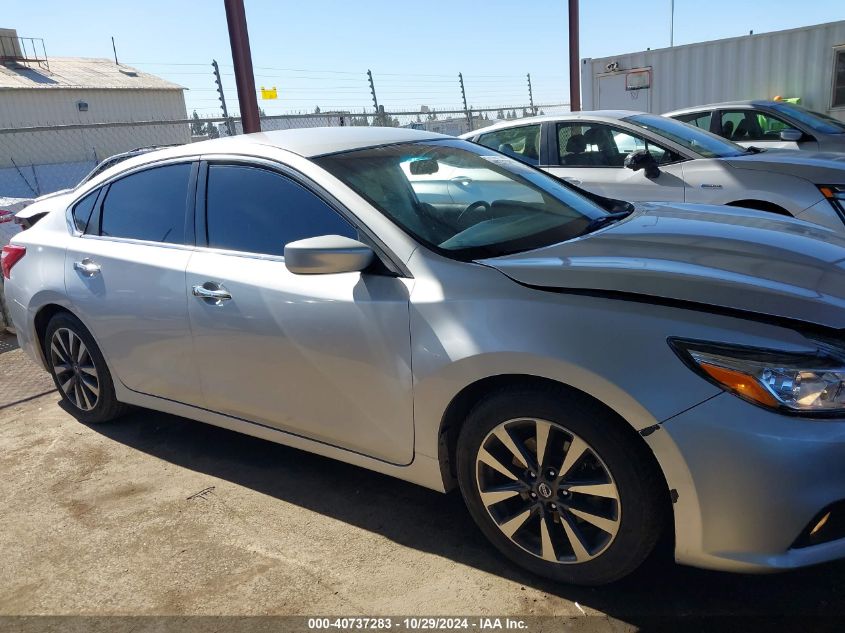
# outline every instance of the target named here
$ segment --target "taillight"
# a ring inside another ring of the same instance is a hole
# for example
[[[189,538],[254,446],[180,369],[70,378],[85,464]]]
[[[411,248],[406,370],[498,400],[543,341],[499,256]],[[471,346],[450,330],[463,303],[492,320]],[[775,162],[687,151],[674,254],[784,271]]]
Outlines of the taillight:
[[[23,258],[26,253],[26,247],[24,246],[9,244],[2,247],[2,255],[0,255],[0,268],[2,268],[2,274],[6,279],[10,279],[11,270],[14,265]]]
[[[0,209],[0,223],[15,222],[15,213],[11,211],[4,209]]]

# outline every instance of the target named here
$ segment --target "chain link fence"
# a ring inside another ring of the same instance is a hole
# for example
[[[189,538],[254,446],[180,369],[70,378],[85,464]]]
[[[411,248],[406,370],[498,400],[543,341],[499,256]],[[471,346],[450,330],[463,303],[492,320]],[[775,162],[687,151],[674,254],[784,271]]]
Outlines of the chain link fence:
[[[101,161],[115,154],[141,147],[175,145],[242,133],[240,118],[194,117],[186,119],[162,121],[136,121],[12,128],[0,128],[0,209],[14,208],[38,196],[74,186]],[[424,109],[417,111],[342,111],[307,114],[287,114],[260,117],[262,130],[267,131],[326,126],[377,126],[406,127],[457,136],[472,129],[478,129],[505,119],[513,119],[543,113],[551,114],[569,111],[566,104],[534,105],[507,106],[476,109],[469,112],[461,109],[447,110]]]

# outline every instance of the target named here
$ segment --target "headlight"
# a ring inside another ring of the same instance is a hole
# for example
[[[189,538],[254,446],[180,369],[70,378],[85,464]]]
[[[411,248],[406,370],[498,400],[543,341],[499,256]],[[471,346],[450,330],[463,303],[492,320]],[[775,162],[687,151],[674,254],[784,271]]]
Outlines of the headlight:
[[[845,414],[845,361],[833,352],[819,351],[813,354],[798,354],[753,348],[671,339],[670,344],[686,363],[705,378],[740,397],[758,405],[791,413],[812,416],[830,416]]]
[[[818,185],[819,190],[832,206],[843,216],[843,220],[845,220],[845,185]]]

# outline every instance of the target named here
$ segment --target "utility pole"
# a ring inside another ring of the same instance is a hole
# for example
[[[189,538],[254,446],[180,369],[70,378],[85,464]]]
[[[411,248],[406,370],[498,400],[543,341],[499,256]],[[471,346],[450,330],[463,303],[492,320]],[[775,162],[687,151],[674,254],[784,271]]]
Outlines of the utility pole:
[[[533,99],[533,95],[531,79],[530,73],[528,73],[527,76],[528,91],[529,97],[529,102],[532,114],[536,116],[537,112],[534,106]]]
[[[670,47],[674,47],[674,39],[673,35],[674,29],[674,0],[670,0]]]
[[[372,72],[369,68],[367,71],[368,80],[376,114],[375,119],[374,117],[373,125],[378,125],[380,117],[380,111],[377,99]]]
[[[458,74],[464,110],[468,125],[468,131],[472,131],[473,127],[471,114],[468,108],[467,103],[464,84],[462,73]]]
[[[247,26],[243,0],[224,0],[237,89],[242,123],[244,133],[261,132],[260,120]]]
[[[579,46],[579,0],[569,0],[569,72],[570,94],[570,110],[574,112],[581,110],[580,96],[580,69]]]
[[[218,65],[215,59],[212,62],[219,99],[221,103],[221,107],[227,130],[229,136],[234,136],[235,134],[233,123],[229,117],[228,113]]]

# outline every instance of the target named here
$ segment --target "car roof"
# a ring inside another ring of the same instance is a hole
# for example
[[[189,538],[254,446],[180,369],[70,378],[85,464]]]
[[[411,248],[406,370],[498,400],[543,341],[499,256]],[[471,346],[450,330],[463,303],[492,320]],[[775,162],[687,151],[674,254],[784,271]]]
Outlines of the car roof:
[[[783,102],[779,102],[771,100],[739,100],[714,103],[704,105],[700,105],[679,109],[664,113],[664,116],[672,116],[678,114],[690,113],[707,110],[726,107],[761,107],[772,106]]]
[[[595,111],[579,111],[562,114],[552,114],[521,118],[501,122],[463,134],[458,138],[468,138],[476,136],[480,132],[488,133],[486,132],[548,121],[567,121],[585,119],[592,119],[619,120],[631,116],[641,114],[649,114],[641,111],[627,110],[597,110]]]
[[[255,145],[262,145],[283,149],[307,158],[383,145],[407,142],[453,138],[442,134],[406,128],[351,126],[339,127],[315,127],[255,133],[209,140],[181,147],[189,148],[190,153],[239,151],[246,150]]]

